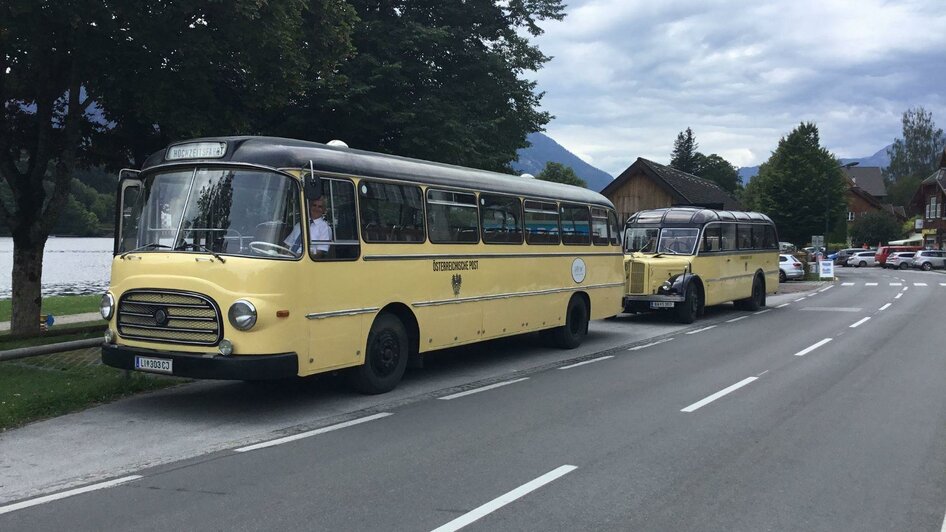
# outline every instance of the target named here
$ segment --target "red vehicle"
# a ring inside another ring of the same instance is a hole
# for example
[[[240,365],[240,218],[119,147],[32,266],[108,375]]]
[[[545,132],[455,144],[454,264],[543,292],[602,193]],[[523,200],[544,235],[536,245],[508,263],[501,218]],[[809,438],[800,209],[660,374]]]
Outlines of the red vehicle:
[[[890,253],[897,252],[918,251],[924,248],[921,246],[880,246],[875,255],[875,259],[878,266],[885,267],[887,257]]]

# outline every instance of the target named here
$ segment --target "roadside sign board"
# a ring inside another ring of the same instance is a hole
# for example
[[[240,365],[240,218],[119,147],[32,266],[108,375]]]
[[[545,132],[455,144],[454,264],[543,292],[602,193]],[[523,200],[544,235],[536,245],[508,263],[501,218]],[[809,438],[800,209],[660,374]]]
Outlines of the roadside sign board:
[[[812,246],[815,247],[823,247],[824,245],[824,236],[822,235],[813,235],[812,238]]]
[[[834,265],[833,261],[827,260],[821,260],[820,263],[820,278],[823,279],[827,278],[834,279]]]

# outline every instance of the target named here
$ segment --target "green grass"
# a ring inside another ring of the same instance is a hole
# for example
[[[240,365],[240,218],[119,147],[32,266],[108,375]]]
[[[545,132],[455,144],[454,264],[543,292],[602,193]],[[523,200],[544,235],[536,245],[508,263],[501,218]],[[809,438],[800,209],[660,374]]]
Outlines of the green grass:
[[[40,345],[52,344],[92,338],[103,338],[104,329],[104,325],[91,332],[85,331],[77,332],[74,334],[58,334],[55,336],[39,336],[28,338],[20,338],[13,340],[5,338],[9,335],[7,331],[0,333],[0,351]],[[61,330],[72,328],[84,328],[89,324],[68,324],[61,326],[56,326]]]
[[[0,432],[34,421],[81,410],[99,404],[144,391],[169,387],[186,381],[179,379],[160,377],[137,373],[132,373],[126,377],[123,371],[97,364],[78,367],[64,364],[60,367],[48,364],[41,367],[30,364],[35,358],[0,363]]]
[[[86,313],[98,311],[102,295],[81,295],[79,296],[53,296],[42,299],[42,314],[51,314],[55,316]],[[12,313],[12,301],[9,299],[0,300],[0,321],[10,321]]]

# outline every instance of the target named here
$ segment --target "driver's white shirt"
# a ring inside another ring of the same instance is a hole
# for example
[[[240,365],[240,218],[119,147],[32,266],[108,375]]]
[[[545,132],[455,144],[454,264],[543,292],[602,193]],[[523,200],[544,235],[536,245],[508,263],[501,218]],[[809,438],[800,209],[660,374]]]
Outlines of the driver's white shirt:
[[[324,218],[325,217],[321,217],[310,222],[310,241],[312,249],[317,252],[328,252],[332,238],[331,228]],[[292,248],[300,238],[301,227],[297,224],[284,241],[287,247]]]

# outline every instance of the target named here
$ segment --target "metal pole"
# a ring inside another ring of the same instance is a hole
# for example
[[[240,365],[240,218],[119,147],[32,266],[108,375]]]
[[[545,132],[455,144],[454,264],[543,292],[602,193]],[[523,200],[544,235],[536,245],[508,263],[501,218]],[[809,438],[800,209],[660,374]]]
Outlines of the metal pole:
[[[94,338],[92,339],[78,340],[38,346],[26,347],[8,350],[4,351],[0,351],[0,361],[5,361],[63,352],[103,345],[104,341],[100,338]]]

